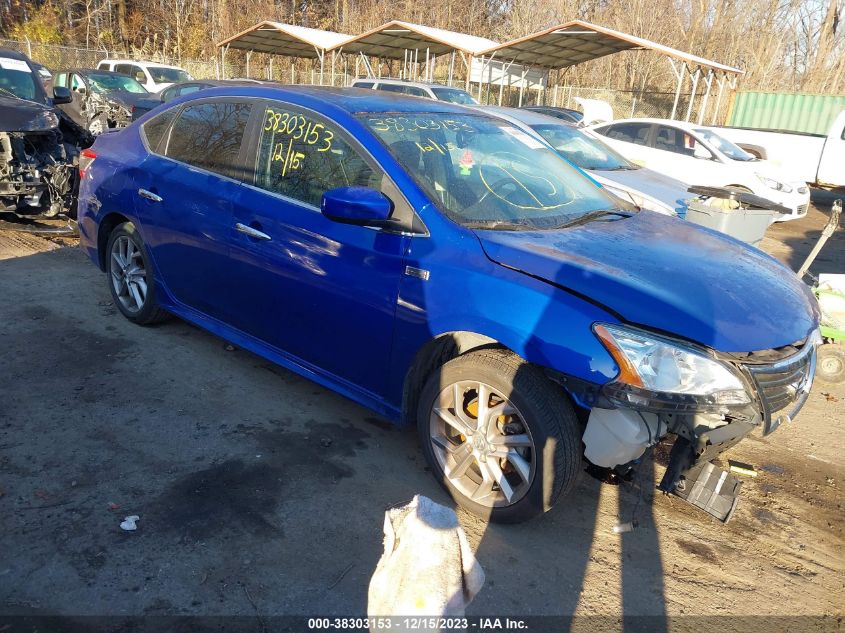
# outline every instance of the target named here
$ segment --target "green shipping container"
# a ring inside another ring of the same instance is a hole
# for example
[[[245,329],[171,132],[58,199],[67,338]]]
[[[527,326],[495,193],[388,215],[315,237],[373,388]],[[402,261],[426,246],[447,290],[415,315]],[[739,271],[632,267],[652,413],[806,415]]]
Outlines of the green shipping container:
[[[779,130],[826,135],[834,119],[845,107],[845,95],[831,95],[796,93],[741,92],[737,93],[729,115],[727,125],[737,127],[771,130]]]

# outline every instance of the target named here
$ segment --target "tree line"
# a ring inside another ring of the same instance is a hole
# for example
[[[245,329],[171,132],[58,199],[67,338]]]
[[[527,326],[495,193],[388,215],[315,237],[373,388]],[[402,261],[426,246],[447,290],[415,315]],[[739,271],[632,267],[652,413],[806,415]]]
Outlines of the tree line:
[[[394,18],[505,41],[574,19],[580,19],[626,32],[746,70],[741,88],[845,94],[845,39],[840,22],[845,0],[393,0],[388,3],[381,0],[0,0],[0,37],[48,43],[144,53],[160,52],[171,58],[208,58],[216,53],[215,43],[264,19],[353,34],[357,34]],[[606,57],[561,71],[558,81],[579,85],[632,90],[672,89],[675,78],[664,57],[643,50]]]

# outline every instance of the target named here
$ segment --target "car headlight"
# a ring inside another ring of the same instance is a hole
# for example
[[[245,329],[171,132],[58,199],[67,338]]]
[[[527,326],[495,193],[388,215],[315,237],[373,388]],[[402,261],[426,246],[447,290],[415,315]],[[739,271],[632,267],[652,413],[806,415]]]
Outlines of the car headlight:
[[[766,176],[762,174],[755,174],[760,181],[766,186],[772,189],[786,193],[791,193],[793,190],[791,186],[785,183],[782,183],[776,180]]]
[[[619,367],[619,376],[603,387],[603,394],[618,406],[643,410],[681,413],[698,411],[726,413],[731,409],[748,405],[751,401],[744,382],[737,372],[702,349],[635,329],[618,325],[596,324],[593,331],[613,357]]]

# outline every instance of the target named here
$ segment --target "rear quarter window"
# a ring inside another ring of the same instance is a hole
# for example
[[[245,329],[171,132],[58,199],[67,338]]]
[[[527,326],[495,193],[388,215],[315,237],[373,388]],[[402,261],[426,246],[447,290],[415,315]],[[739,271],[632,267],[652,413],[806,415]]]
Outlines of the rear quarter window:
[[[142,136],[151,152],[156,153],[161,153],[162,140],[169,129],[178,109],[177,107],[165,111],[149,120],[142,125],[141,132]]]

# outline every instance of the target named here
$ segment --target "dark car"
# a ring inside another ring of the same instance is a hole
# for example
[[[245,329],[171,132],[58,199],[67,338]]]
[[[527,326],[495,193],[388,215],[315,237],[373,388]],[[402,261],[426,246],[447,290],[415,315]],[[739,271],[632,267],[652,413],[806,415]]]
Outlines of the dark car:
[[[569,123],[580,124],[583,120],[584,117],[582,112],[568,108],[544,106],[528,106],[523,109],[525,109],[534,111],[563,120]]]
[[[57,72],[54,78],[54,86],[70,88],[73,102],[60,106],[72,119],[96,136],[111,129],[121,129],[132,121],[132,110],[139,101],[150,94],[137,80],[122,74],[104,70],[86,69],[74,69]]]
[[[726,521],[734,507],[740,484],[711,460],[758,427],[766,435],[798,413],[812,385],[819,321],[818,305],[806,285],[781,263],[745,243],[675,218],[627,207],[543,143],[500,118],[463,106],[369,90],[259,85],[216,88],[174,100],[121,131],[102,135],[82,156],[79,210],[80,246],[104,272],[116,306],[132,323],[149,324],[174,314],[334,390],[398,423],[415,424],[431,470],[463,506],[494,521],[519,521],[544,512],[576,482],[584,459],[625,476],[665,435],[676,437],[661,487]]]
[[[22,217],[41,216],[51,217],[63,212],[72,212],[74,205],[73,201],[78,180],[75,164],[81,146],[86,147],[93,141],[88,134],[53,105],[69,103],[72,97],[66,88],[56,87],[49,96],[40,78],[36,65],[24,55],[15,51],[0,49],[0,212],[10,212]]]
[[[156,93],[150,93],[148,97],[139,99],[132,111],[132,120],[136,120],[154,108],[175,98],[209,88],[231,85],[258,84],[262,81],[251,79],[233,79],[231,80],[202,80],[177,83],[169,86]]]

